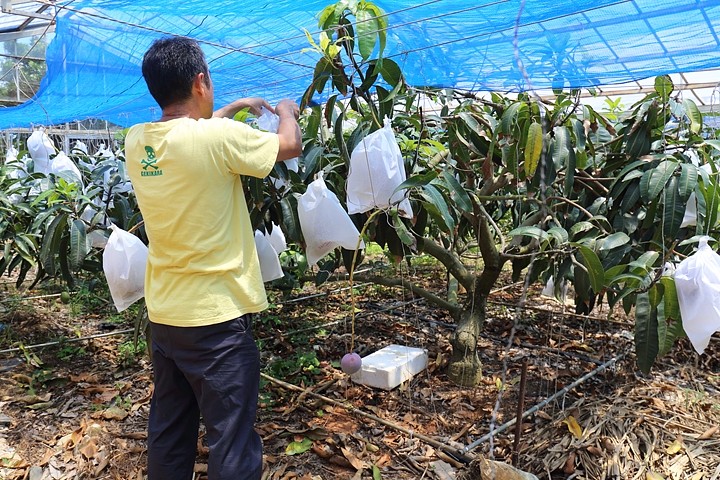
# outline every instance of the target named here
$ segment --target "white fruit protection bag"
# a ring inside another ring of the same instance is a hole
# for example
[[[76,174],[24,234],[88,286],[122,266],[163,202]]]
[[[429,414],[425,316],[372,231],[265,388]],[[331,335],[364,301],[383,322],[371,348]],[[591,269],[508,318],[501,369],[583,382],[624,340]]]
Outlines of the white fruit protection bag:
[[[136,301],[144,296],[144,283],[148,250],[144,243],[137,237],[114,225],[110,225],[112,232],[103,251],[103,268],[114,304],[119,312],[123,311]]]
[[[310,184],[305,192],[298,201],[298,214],[300,225],[306,244],[306,252],[308,263],[313,266],[323,257],[339,246],[349,250],[355,250],[358,246],[359,232],[342,206],[334,193],[329,190],[320,174],[317,179]],[[360,240],[359,247],[363,249],[364,243]]]
[[[267,239],[274,249],[278,255],[288,249],[285,236],[280,227],[273,222],[272,225],[272,231],[264,234]]]
[[[347,199],[348,213],[352,214],[365,212],[375,208],[384,209],[397,204],[400,216],[411,219],[413,215],[410,203],[402,191],[395,192],[396,188],[406,180],[406,176],[403,158],[389,120],[385,118],[384,127],[368,135],[354,148],[351,155],[347,186]]]
[[[255,241],[256,249],[260,265],[262,278],[263,282],[267,282],[278,279],[283,277],[284,275],[278,256],[278,253],[272,245],[268,236],[259,230],[255,230]]]
[[[713,333],[720,330],[720,257],[708,244],[708,237],[702,237],[699,242],[698,250],[679,264],[674,275],[678,299],[682,318],[683,328],[696,351],[701,355],[707,346]]]

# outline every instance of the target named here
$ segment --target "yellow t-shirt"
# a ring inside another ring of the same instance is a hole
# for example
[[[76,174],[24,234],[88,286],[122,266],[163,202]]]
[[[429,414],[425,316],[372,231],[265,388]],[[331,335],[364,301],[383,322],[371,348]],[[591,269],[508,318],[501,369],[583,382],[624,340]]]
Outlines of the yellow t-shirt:
[[[142,213],[149,242],[149,249],[145,285],[145,296],[150,320],[157,323],[189,327],[215,324],[249,313],[261,311],[268,306],[240,175],[262,178],[269,174],[275,162],[279,147],[279,137],[275,134],[258,131],[243,123],[224,118],[194,120],[183,118],[162,122],[134,125],[126,135],[125,149],[127,169]]]

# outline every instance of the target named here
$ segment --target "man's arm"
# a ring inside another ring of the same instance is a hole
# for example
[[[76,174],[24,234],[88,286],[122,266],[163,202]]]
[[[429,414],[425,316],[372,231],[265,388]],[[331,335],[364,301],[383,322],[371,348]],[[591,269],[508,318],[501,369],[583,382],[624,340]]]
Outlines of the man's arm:
[[[279,149],[276,161],[282,161],[297,157],[302,154],[302,140],[299,125],[297,120],[299,116],[299,108],[296,102],[286,99],[280,101],[274,110],[279,117],[279,122],[277,132],[279,139]]]

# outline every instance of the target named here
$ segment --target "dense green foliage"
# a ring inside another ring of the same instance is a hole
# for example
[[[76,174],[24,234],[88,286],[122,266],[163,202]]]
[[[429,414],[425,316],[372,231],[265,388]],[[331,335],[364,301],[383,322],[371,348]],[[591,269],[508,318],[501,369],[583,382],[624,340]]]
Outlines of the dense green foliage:
[[[698,235],[717,236],[719,194],[716,163],[720,147],[694,103],[677,95],[668,76],[656,78],[655,90],[624,113],[604,116],[580,102],[580,91],[558,91],[551,101],[525,93],[513,97],[493,94],[483,98],[468,92],[407,86],[398,62],[382,56],[387,18],[372,3],[343,1],[327,7],[319,16],[320,39],[307,38],[319,57],[312,81],[302,98],[304,149],[298,173],[279,163],[271,176],[288,184],[244,178],[254,227],[263,229],[279,224],[294,249],[281,255],[286,270],[285,287],[307,274],[302,252],[304,241],[297,213],[298,199],[320,171],[330,189],[344,200],[351,152],[369,134],[380,128],[389,117],[404,158],[407,179],[397,190],[406,189],[415,217],[403,218],[395,208],[353,215],[353,220],[367,241],[377,242],[395,260],[421,253],[435,257],[467,292],[458,302],[392,277],[392,269],[364,276],[371,281],[408,288],[451,313],[458,321],[452,363],[461,366],[450,376],[460,383],[473,384],[480,374],[475,343],[485,316],[485,301],[504,267],[511,264],[514,277],[545,283],[552,277],[558,296],[567,284],[573,284],[577,313],[588,313],[602,302],[635,312],[637,365],[648,372],[657,356],[667,353],[683,332],[673,277],[662,272],[692,252]],[[78,268],[99,269],[99,250],[88,247],[87,231],[107,228],[106,219],[128,230],[140,221],[132,193],[112,191],[119,182],[122,160],[98,161],[83,172],[87,186],[82,190],[58,178],[11,178],[6,167],[0,177],[3,250],[0,273],[19,271],[21,282],[32,266],[38,266],[38,279],[61,274],[70,282]],[[349,270],[363,259],[339,248],[318,264],[317,281],[322,282],[343,263]],[[697,212],[696,225],[682,225],[688,202],[694,202]],[[45,180],[49,187],[38,194],[32,185]],[[89,205],[99,213],[90,219],[83,215]],[[475,255],[478,261],[466,262],[467,255]]]

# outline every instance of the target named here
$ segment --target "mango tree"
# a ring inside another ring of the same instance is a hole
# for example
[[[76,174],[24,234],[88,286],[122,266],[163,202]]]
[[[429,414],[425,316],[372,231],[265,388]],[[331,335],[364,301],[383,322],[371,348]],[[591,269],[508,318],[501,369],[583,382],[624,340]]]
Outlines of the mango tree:
[[[495,93],[484,99],[469,93],[407,86],[398,63],[383,57],[386,21],[380,9],[368,2],[338,2],[319,14],[320,37],[309,41],[319,55],[312,82],[303,96],[305,147],[299,173],[278,166],[275,175],[290,181],[290,192],[254,188],[254,221],[280,224],[290,240],[303,244],[296,213],[297,198],[319,171],[339,199],[344,199],[350,154],[362,139],[382,126],[383,118],[389,117],[403,153],[408,180],[397,189],[408,191],[415,217],[406,220],[393,208],[353,216],[360,230],[398,259],[418,252],[436,258],[465,290],[459,301],[434,293],[388,271],[354,275],[359,280],[401,287],[448,311],[458,323],[452,339],[453,353],[448,374],[457,384],[474,385],[482,374],[476,345],[485,319],[487,299],[505,265],[511,262],[514,277],[545,282],[552,276],[558,292],[568,282],[574,285],[577,313],[588,313],[602,300],[629,310],[637,304],[636,340],[639,366],[647,372],[658,353],[666,352],[682,332],[672,277],[660,275],[665,264],[691,252],[692,245],[680,245],[698,232],[711,233],[717,217],[716,210],[706,208],[717,196],[714,177],[697,168],[688,154],[693,150],[703,163],[715,158],[715,144],[700,137],[702,121],[693,102],[676,100],[669,77],[658,77],[656,91],[637,104],[630,115],[613,123],[579,101],[579,91],[558,92],[551,103],[524,93],[513,99]],[[352,255],[339,250],[319,264],[321,281],[343,262],[348,270],[355,268]],[[698,215],[697,227],[680,228],[691,192],[696,192]],[[468,263],[462,259],[474,252],[482,261]]]
[[[0,232],[3,242],[3,249],[0,258],[0,275],[14,275],[18,288],[28,279],[32,286],[45,279],[59,277],[71,288],[75,287],[79,276],[84,272],[96,275],[102,271],[102,244],[109,234],[107,228],[111,222],[127,230],[141,220],[133,193],[122,177],[122,159],[93,156],[74,151],[70,157],[83,178],[60,174],[36,172],[31,159],[10,161],[0,167]],[[21,149],[21,156],[27,152]]]

